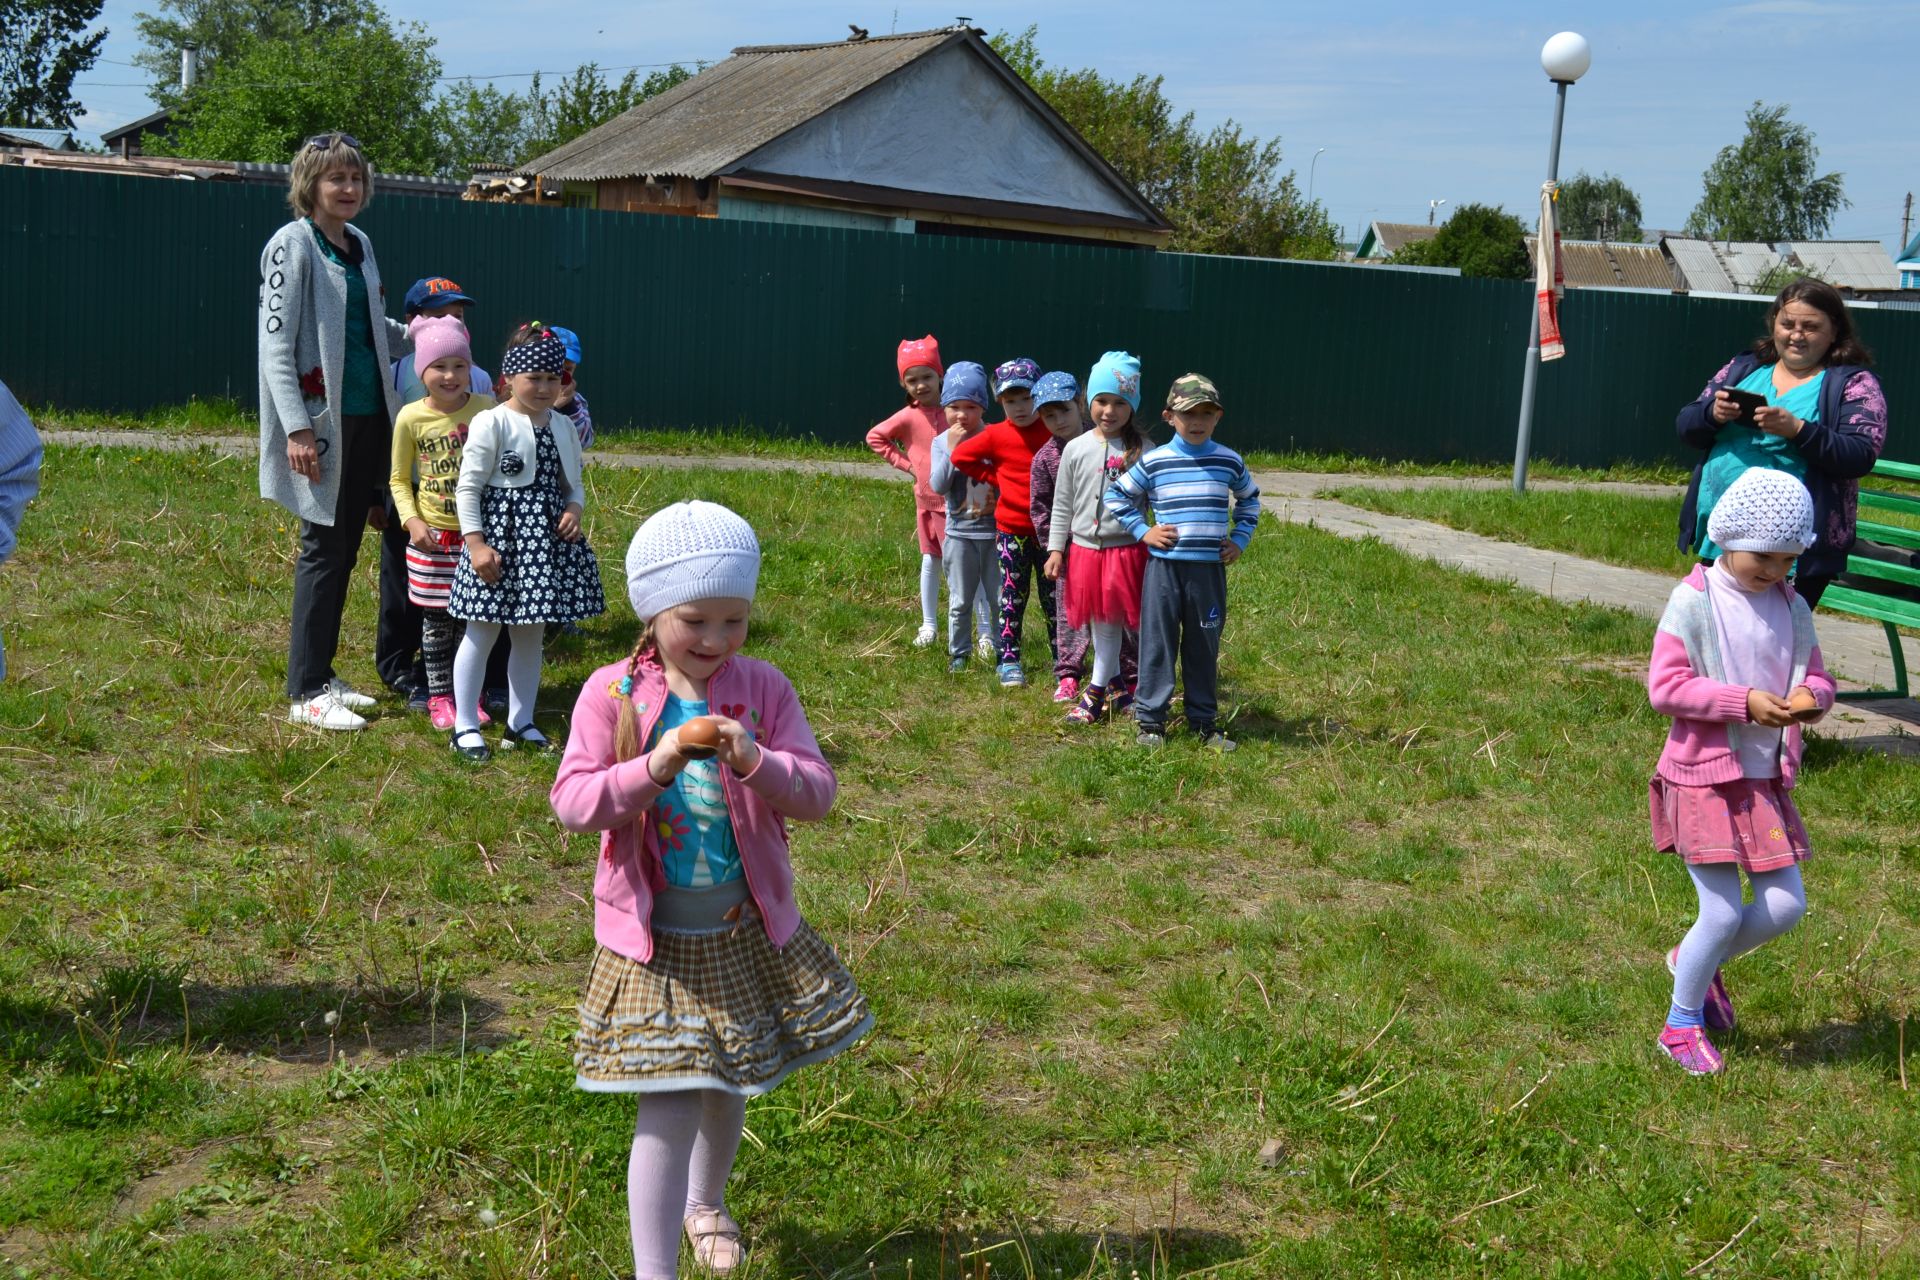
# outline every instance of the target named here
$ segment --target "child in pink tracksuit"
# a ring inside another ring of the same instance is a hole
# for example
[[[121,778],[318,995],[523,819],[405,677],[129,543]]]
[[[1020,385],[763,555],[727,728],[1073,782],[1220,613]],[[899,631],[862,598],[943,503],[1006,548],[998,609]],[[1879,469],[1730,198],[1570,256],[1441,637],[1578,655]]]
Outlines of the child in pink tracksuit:
[[[1732,1029],[1736,1019],[1719,966],[1790,930],[1806,911],[1799,864],[1809,856],[1808,834],[1791,795],[1802,752],[1801,724],[1822,718],[1835,701],[1835,684],[1824,668],[1809,608],[1785,580],[1795,558],[1813,543],[1813,503],[1805,487],[1788,472],[1754,467],[1743,474],[1723,495],[1710,517],[1709,535],[1723,553],[1711,566],[1697,567],[1673,591],[1656,635],[1648,677],[1650,703],[1673,722],[1649,789],[1654,847],[1681,856],[1698,891],[1700,915],[1681,943],[1666,954],[1675,988],[1658,1047],[1692,1075],[1717,1074],[1725,1065],[1707,1032]],[[1754,901],[1742,905],[1740,875],[1746,871]]]
[[[891,465],[913,477],[917,536],[922,558],[919,581],[922,623],[912,643],[923,649],[935,641],[945,515],[944,499],[928,485],[930,451],[933,438],[947,427],[939,402],[943,368],[936,339],[930,334],[919,340],[902,340],[895,359],[899,381],[908,396],[908,405],[871,429],[865,437],[867,446]]]

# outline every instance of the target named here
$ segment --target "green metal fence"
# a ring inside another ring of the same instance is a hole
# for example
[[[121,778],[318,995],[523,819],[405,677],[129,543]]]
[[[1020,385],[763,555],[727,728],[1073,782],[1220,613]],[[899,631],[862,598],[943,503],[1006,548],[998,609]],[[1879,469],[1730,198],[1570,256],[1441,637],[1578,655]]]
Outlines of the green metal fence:
[[[473,203],[383,194],[357,223],[371,235],[395,315],[405,286],[420,275],[450,275],[480,301],[468,317],[483,366],[515,323],[536,316],[577,329],[586,345],[581,380],[600,422],[646,426],[750,425],[850,442],[900,403],[891,360],[899,338],[935,332],[947,357],[992,363],[1022,354],[1082,376],[1102,350],[1124,347],[1142,355],[1149,397],[1188,368],[1211,374],[1228,402],[1221,439],[1241,448],[1336,450],[1404,459],[1510,461],[1531,293],[1528,284],[1335,266]],[[278,189],[1,168],[0,179],[0,374],[25,402],[132,411],[216,395],[254,402],[259,249],[287,215]],[[1671,420],[1718,366],[1755,336],[1763,314],[1755,302],[1587,290],[1571,293],[1562,312],[1570,355],[1541,370],[1534,456],[1587,465],[1678,457]],[[1920,311],[1858,311],[1896,408],[1920,369]],[[1920,459],[1920,445],[1895,429],[1888,456]]]

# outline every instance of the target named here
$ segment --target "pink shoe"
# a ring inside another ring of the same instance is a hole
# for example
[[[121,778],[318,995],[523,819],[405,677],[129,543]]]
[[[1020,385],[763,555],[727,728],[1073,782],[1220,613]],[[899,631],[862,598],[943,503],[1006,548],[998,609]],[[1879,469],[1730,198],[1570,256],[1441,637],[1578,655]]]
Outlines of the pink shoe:
[[[1703,1018],[1708,1028],[1715,1031],[1732,1031],[1736,1025],[1736,1016],[1724,983],[1721,971],[1717,968],[1704,998]],[[1678,946],[1669,951],[1666,958],[1666,965],[1670,974],[1676,973]]]
[[[444,731],[452,728],[455,722],[454,702],[451,695],[431,695],[428,700],[428,712],[431,723],[435,729]]]
[[[1058,703],[1066,703],[1075,701],[1079,692],[1079,683],[1076,677],[1070,676],[1060,678],[1053,696],[1053,702]]]
[[[477,709],[478,722],[480,726],[485,727],[491,725],[493,722],[484,705]]]
[[[1660,1050],[1691,1075],[1702,1076],[1720,1074],[1724,1069],[1724,1060],[1707,1036],[1704,1028],[1666,1025],[1657,1040]]]

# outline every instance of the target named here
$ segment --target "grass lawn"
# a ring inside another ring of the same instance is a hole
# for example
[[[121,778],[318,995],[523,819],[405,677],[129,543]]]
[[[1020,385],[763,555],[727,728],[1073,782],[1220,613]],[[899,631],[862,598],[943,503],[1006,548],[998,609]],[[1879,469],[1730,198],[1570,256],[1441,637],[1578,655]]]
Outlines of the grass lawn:
[[[1070,733],[1040,687],[1013,694],[905,643],[917,621],[908,495],[896,485],[803,475],[590,469],[588,523],[610,587],[639,517],[685,495],[728,502],[754,522],[768,551],[750,650],[788,671],[843,782],[834,813],[793,837],[802,906],[870,994],[879,1025],[861,1047],[754,1102],[729,1201],[753,1237],[747,1277],[1102,1277],[1682,1275],[1729,1245],[1700,1275],[1899,1276],[1920,1269],[1920,1124],[1903,1054],[1920,953],[1920,780],[1910,764],[1813,742],[1800,794],[1817,846],[1804,925],[1727,973],[1743,1019],[1722,1080],[1688,1080],[1652,1049],[1670,986],[1660,958],[1694,913],[1681,868],[1647,848],[1645,784],[1665,728],[1616,664],[1643,661],[1650,628],[1624,613],[1566,606],[1311,529],[1266,525],[1234,570],[1222,686],[1238,753],[1206,755],[1182,734],[1148,754],[1119,725]],[[573,1090],[566,1039],[592,941],[587,903],[597,845],[559,830],[545,804],[551,761],[508,756],[472,771],[424,723],[388,706],[367,733],[334,737],[287,727],[280,693],[294,534],[241,459],[55,447],[0,593],[10,671],[0,699],[0,1255],[26,1275],[104,1277],[622,1277],[628,1272],[623,1184],[631,1104]],[[581,679],[633,642],[625,605],[550,651],[543,722],[558,734]],[[372,566],[359,573],[345,630],[343,675],[371,688]]]
[[[814,437],[771,434],[750,426],[691,427],[682,429],[644,429],[616,426],[609,420],[597,421],[598,448],[608,451],[683,455],[723,453],[781,458],[873,462],[875,456],[860,443],[826,443]],[[141,414],[67,410],[48,406],[30,407],[34,421],[46,430],[154,430],[173,434],[258,436],[257,418],[233,399],[214,399],[155,409]],[[1508,464],[1455,462],[1415,463],[1355,455],[1243,450],[1246,460],[1256,469],[1413,476],[1426,475],[1499,477],[1511,474]],[[1683,484],[1687,470],[1670,465],[1624,463],[1605,468],[1578,468],[1541,460],[1531,463],[1530,475],[1555,479]],[[1152,424],[1162,440],[1168,434],[1156,418]]]

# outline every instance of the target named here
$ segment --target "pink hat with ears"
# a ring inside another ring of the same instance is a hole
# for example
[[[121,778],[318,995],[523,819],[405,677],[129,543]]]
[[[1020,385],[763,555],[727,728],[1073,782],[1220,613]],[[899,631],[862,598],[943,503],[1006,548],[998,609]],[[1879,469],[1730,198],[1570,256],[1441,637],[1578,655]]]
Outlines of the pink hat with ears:
[[[440,358],[457,355],[471,362],[472,358],[469,335],[465,325],[455,316],[430,317],[422,315],[410,321],[407,328],[414,342],[414,366],[417,375],[424,376],[425,370]]]
[[[929,334],[918,340],[901,340],[897,352],[897,372],[903,378],[908,370],[917,366],[930,367],[938,376],[944,376],[945,370],[941,360],[938,344],[933,335]]]

